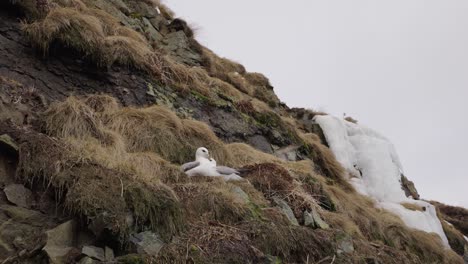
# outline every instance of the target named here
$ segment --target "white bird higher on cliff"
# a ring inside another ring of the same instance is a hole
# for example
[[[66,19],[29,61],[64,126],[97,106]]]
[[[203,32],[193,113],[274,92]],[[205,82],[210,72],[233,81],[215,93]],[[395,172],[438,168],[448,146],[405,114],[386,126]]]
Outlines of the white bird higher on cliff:
[[[222,177],[226,180],[242,180],[242,178],[239,171],[229,167],[223,166],[218,166],[215,160],[210,157],[208,149],[202,147],[197,149],[195,157],[195,161],[183,164],[180,168],[189,176],[201,176]]]

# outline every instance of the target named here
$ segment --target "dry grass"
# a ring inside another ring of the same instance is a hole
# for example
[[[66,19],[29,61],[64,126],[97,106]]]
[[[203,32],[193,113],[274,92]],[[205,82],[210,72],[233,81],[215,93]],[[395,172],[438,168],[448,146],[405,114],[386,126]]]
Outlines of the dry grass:
[[[304,211],[310,211],[313,209],[318,207],[315,199],[304,190],[299,182],[295,181],[289,172],[281,166],[273,163],[260,163],[262,164],[250,165],[243,168],[247,171],[244,177],[249,180],[254,187],[262,192],[266,198],[271,200],[275,197],[285,200],[291,207],[296,217],[301,221]]]
[[[52,139],[38,134],[22,140],[18,173],[22,178],[31,183],[42,181],[56,191],[58,199],[73,213],[91,219],[103,219],[123,241],[130,230],[146,228],[160,232],[167,239],[178,234],[178,238],[164,249],[161,258],[173,259],[188,258],[203,261],[219,260],[223,256],[237,260],[248,258],[262,261],[265,254],[272,254],[291,262],[303,262],[308,257],[316,262],[333,253],[333,234],[340,229],[351,235],[357,240],[374,241],[391,248],[419,257],[420,262],[457,263],[460,259],[444,249],[438,239],[428,234],[407,228],[397,216],[375,208],[371,200],[334,183],[329,175],[323,174],[316,167],[325,165],[308,160],[296,162],[286,162],[241,143],[224,144],[217,138],[206,124],[197,121],[180,119],[171,110],[158,106],[143,108],[122,108],[113,98],[103,95],[80,98],[72,97],[61,103],[54,104],[43,114],[45,130],[58,139]],[[196,147],[206,145],[220,161],[235,167],[244,167],[247,181],[235,183],[227,183],[219,179],[207,178],[190,179],[181,174],[178,167],[170,162],[184,162],[191,160]],[[315,208],[332,227],[331,231],[313,231],[307,227],[291,227],[284,215],[269,202],[274,197],[279,197],[287,202],[301,223],[303,211]],[[248,194],[247,200],[233,191],[239,187]],[[131,225],[128,219],[128,211],[134,216],[135,225]],[[189,230],[184,229],[184,222],[188,222]],[[327,210],[319,209],[318,204]]]
[[[179,202],[172,190],[163,184],[155,181],[148,182],[130,173],[126,173],[113,169],[108,168],[94,161],[83,159],[80,152],[70,146],[49,138],[40,134],[29,133],[20,148],[20,162],[18,166],[18,175],[27,182],[31,184],[37,184],[42,181],[49,188],[56,191],[57,200],[62,203],[71,212],[86,219],[101,219],[106,223],[108,228],[125,241],[130,230],[139,229],[145,227],[160,231],[165,238],[169,238],[183,228],[183,220]],[[135,227],[127,218],[128,212],[132,213],[135,221]]]
[[[359,122],[357,120],[349,116],[343,119],[345,119],[345,120],[352,123],[356,124]]]
[[[409,210],[415,211],[419,211],[424,212],[425,210],[426,209],[418,205],[411,203],[401,203],[402,206]]]
[[[316,134],[305,134],[299,133],[300,136],[305,143],[305,150],[313,161],[314,161],[315,167],[319,174],[326,176],[335,181],[347,190],[352,191],[354,190],[345,178],[346,174],[345,170],[337,160],[331,150],[325,146],[318,140]]]
[[[210,74],[211,75],[218,78],[223,76],[227,73],[236,72],[243,75],[246,71],[242,65],[238,63],[225,58],[221,58],[213,52],[207,48],[203,48],[202,56],[204,61],[205,67]]]
[[[43,113],[45,129],[49,135],[62,138],[69,137],[81,138],[92,137],[107,142],[110,137],[109,133],[105,129],[101,121],[91,107],[81,100],[74,96],[67,98],[65,102],[60,102],[54,103]]]
[[[368,198],[358,194],[345,192],[343,189],[327,185],[325,187],[326,192],[331,195],[336,205],[338,213],[328,212],[324,212],[325,219],[334,228],[339,228],[343,230],[354,237],[372,241],[381,241],[391,247],[417,255],[420,259],[421,263],[460,263],[460,259],[455,256],[450,250],[445,250],[439,237],[435,234],[431,234],[406,227],[400,218],[390,213],[380,209],[375,208],[373,202]]]
[[[252,96],[254,93],[254,87],[249,84],[242,75],[237,72],[229,72],[219,79],[221,79],[232,85],[238,89],[240,91],[248,95]]]
[[[75,97],[69,97],[66,101],[53,104],[44,114],[44,127],[49,135],[61,138],[72,138],[83,139],[94,138],[103,144],[114,146],[122,140],[127,152],[155,152],[166,160],[180,164],[192,160],[196,149],[203,146],[208,148],[215,159],[221,164],[231,163],[232,157],[223,144],[206,124],[195,120],[182,120],[173,112],[163,106],[154,106],[146,108],[120,108],[116,102],[105,96],[95,96],[82,99]]]
[[[237,167],[242,167],[247,165],[251,165],[257,163],[265,163],[272,162],[279,163],[284,162],[276,157],[257,150],[249,145],[242,143],[232,143],[226,145],[226,149],[232,154],[232,160],[230,165]]]
[[[164,61],[161,54],[155,51],[149,46],[144,37],[132,30],[121,26],[116,19],[107,13],[98,9],[88,8],[81,2],[76,3],[81,3],[73,7],[58,7],[53,9],[47,14],[43,20],[34,22],[30,24],[23,24],[23,29],[28,36],[35,45],[46,54],[50,46],[54,41],[58,41],[80,52],[85,56],[96,62],[99,66],[105,66],[109,67],[115,63],[131,66],[148,72],[159,78],[164,79]]]
[[[225,224],[234,224],[249,218],[252,217],[248,203],[233,192],[234,185],[225,182],[221,179],[213,178],[200,178],[196,179],[192,179],[191,182],[176,185],[174,189],[180,198],[183,205],[187,213],[188,219],[199,221],[200,219],[204,219],[207,221],[218,221]]]
[[[276,94],[275,94],[268,78],[263,75],[259,73],[246,73],[244,76],[245,80],[254,87],[253,97],[254,96],[262,101],[267,103],[270,107],[276,107],[280,102],[280,101]]]
[[[440,203],[433,201],[430,202],[434,205],[435,205],[440,212],[444,219],[445,219],[451,223],[466,236],[468,236],[468,209],[460,207],[451,206]]]

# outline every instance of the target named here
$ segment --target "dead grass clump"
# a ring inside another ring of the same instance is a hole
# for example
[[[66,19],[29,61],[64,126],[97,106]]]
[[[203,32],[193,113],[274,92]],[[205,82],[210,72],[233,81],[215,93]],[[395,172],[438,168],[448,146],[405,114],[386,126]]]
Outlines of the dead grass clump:
[[[267,199],[272,200],[276,197],[280,198],[286,201],[291,208],[298,219],[302,219],[304,211],[310,211],[314,208],[318,207],[315,200],[308,194],[306,192],[300,185],[288,172],[288,171],[281,166],[273,163],[264,163],[262,164],[252,165],[244,167],[246,171],[244,177],[249,180],[256,189],[262,192]]]
[[[131,29],[120,26],[118,22],[115,18],[104,11],[92,8],[88,8],[82,3],[74,7],[58,7],[51,10],[43,20],[23,25],[23,29],[34,44],[46,54],[50,46],[53,42],[57,41],[82,53],[93,61],[99,66],[105,66],[109,67],[115,63],[134,67],[148,72],[163,80],[165,79],[164,65],[164,61],[161,54],[151,49],[145,38]]]
[[[350,191],[355,191],[345,178],[345,170],[337,160],[331,150],[316,140],[318,138],[313,134],[300,134],[301,138],[305,143],[303,149],[313,161],[315,165],[315,169],[317,169],[320,174],[325,176],[335,181],[347,190]]]
[[[250,83],[255,86],[268,87],[272,88],[269,80],[267,77],[260,73],[248,72],[249,73],[245,73],[244,78]]]
[[[170,84],[180,92],[184,94],[188,94],[191,92],[195,91],[209,98],[214,97],[214,91],[211,90],[209,85],[210,81],[210,76],[208,76],[206,72],[200,68],[196,67],[190,67],[178,62],[177,62],[168,56],[164,56],[165,65],[166,65],[163,71],[165,72],[165,77]]]
[[[250,116],[252,116],[254,115],[256,111],[251,101],[249,100],[243,100],[235,103],[235,106],[237,109],[239,111]]]
[[[287,263],[315,263],[328,256],[334,255],[334,250],[335,246],[333,240],[332,233],[327,231],[319,230],[314,230],[301,226],[290,226],[286,224],[277,223],[269,221],[263,222],[251,222],[247,223],[250,236],[254,246],[266,254],[273,256],[277,256]]]
[[[458,255],[463,256],[465,253],[465,245],[468,245],[468,242],[464,239],[464,235],[453,226],[446,221],[442,219],[441,218],[439,214],[439,219],[441,219],[442,226],[445,234],[446,234],[449,244],[453,251],[455,251]]]
[[[157,263],[243,263],[263,263],[266,259],[263,253],[254,247],[253,247],[249,237],[249,233],[245,230],[239,227],[226,225],[213,221],[200,221],[189,226],[190,232],[182,236],[180,240],[163,248],[158,256]]]
[[[247,172],[244,177],[250,181],[255,187],[257,189],[263,192],[267,198],[271,198],[278,195],[285,196],[294,188],[293,183],[293,177],[282,167],[276,164],[272,163],[264,163],[262,164],[252,165],[244,167]]]
[[[280,101],[276,94],[275,94],[268,78],[263,75],[259,73],[245,73],[244,77],[254,88],[253,96],[265,102],[272,107],[276,107],[280,102]]]
[[[31,184],[43,183],[56,192],[57,200],[72,212],[79,216],[83,216],[87,219],[102,219],[107,224],[107,228],[125,240],[130,230],[147,227],[159,232],[166,238],[170,237],[180,231],[183,225],[182,213],[178,199],[173,192],[161,183],[147,183],[130,174],[107,168],[94,162],[86,162],[76,155],[74,150],[61,143],[39,134],[31,134],[20,147],[18,171],[18,176]],[[136,225],[131,224],[129,217],[134,219]]]
[[[231,72],[227,73],[219,78],[221,79],[232,85],[242,92],[248,95],[253,95],[254,91],[254,87],[249,84],[242,75],[237,72]]]
[[[183,142],[180,141],[181,137],[182,123],[180,119],[171,111],[161,106],[151,106],[153,107],[139,109],[135,108],[124,108],[110,115],[106,122],[106,126],[122,135],[124,138],[129,152],[144,152],[153,151],[160,154],[164,159],[173,160],[177,159],[178,151],[183,148]]]
[[[242,167],[247,165],[251,165],[257,163],[267,163],[271,162],[278,163],[282,163],[283,161],[276,157],[257,150],[251,146],[243,143],[232,143],[225,146],[228,151],[232,154],[232,159],[229,165],[236,167]]]
[[[425,208],[420,206],[416,204],[410,203],[401,203],[402,206],[409,210],[415,211],[419,211],[424,212],[426,209]]]
[[[44,112],[43,116],[45,129],[49,135],[62,138],[71,137],[75,137],[80,139],[88,137],[93,137],[109,144],[109,141],[111,136],[108,131],[106,131],[101,121],[91,107],[86,104],[77,97],[72,96],[68,98],[63,102],[54,103]]]
[[[83,102],[88,106],[96,113],[101,114],[107,112],[107,113],[111,113],[116,112],[119,108],[120,110],[120,105],[116,98],[108,95],[102,94],[98,94],[100,95],[95,95],[87,96],[83,98]]]
[[[122,65],[129,66],[148,71],[158,77],[163,80],[167,77],[164,76],[163,65],[164,62],[161,54],[158,54],[150,48],[147,44],[134,39],[132,39],[126,36],[108,36],[103,39],[102,48],[99,55],[101,63],[108,67],[116,63]]]
[[[225,58],[221,58],[212,51],[206,48],[203,48],[202,57],[203,55],[204,65],[210,74],[211,75],[218,78],[223,76],[224,74],[232,72],[236,72],[240,74],[245,74],[246,70],[241,64],[237,63]]]
[[[135,173],[138,177],[146,182],[150,182],[152,181],[159,180],[165,183],[175,183],[186,180],[186,175],[181,172],[179,167],[170,163],[162,158],[158,155],[154,153],[150,152],[137,152],[135,153],[127,153],[124,160],[116,168],[120,170],[129,171]]]
[[[468,209],[462,207],[458,207],[452,206],[447,205],[433,201],[430,202],[435,205],[442,215],[444,219],[448,221],[452,224],[466,236],[468,236]]]
[[[211,89],[216,90],[220,93],[224,95],[229,97],[233,101],[238,101],[242,100],[246,96],[245,95],[230,84],[217,78],[211,77],[210,78],[208,84]]]
[[[23,29],[33,42],[36,45],[45,53],[48,50],[49,46],[54,40],[59,39],[68,46],[75,48],[79,51],[84,52],[85,55],[98,54],[98,48],[105,35],[101,21],[97,17],[83,13],[73,8],[57,8],[48,13],[48,15],[43,19],[45,20],[23,25]]]
[[[462,259],[450,250],[445,249],[438,235],[412,229],[395,225],[396,226],[389,226],[386,230],[386,236],[389,237],[394,244],[393,247],[417,255],[422,263],[463,263]]]
[[[219,179],[208,178],[204,178],[195,179],[187,183],[176,185],[174,189],[180,198],[183,205],[191,222],[195,221],[199,221],[203,219],[207,221],[219,221],[225,224],[234,224],[249,218],[253,216],[249,207],[249,201],[245,200],[238,195],[233,190],[234,186]]]
[[[356,124],[359,122],[357,120],[349,116],[343,119],[345,119],[345,120],[352,123]]]
[[[403,228],[403,224],[399,218],[385,211],[375,208],[374,202],[370,199],[355,192],[346,191],[341,188],[335,186],[325,185],[324,188],[327,194],[329,194],[332,200],[334,201],[337,212],[346,216],[348,221],[352,221],[359,229],[359,233],[350,233],[350,235],[358,235],[362,234],[367,239],[384,241],[387,239],[384,234],[384,229],[387,222]],[[339,222],[334,225],[335,215],[329,213],[330,219],[324,219],[330,222],[333,228],[340,228],[337,224],[344,224]],[[352,227],[352,224],[345,224],[349,227]]]

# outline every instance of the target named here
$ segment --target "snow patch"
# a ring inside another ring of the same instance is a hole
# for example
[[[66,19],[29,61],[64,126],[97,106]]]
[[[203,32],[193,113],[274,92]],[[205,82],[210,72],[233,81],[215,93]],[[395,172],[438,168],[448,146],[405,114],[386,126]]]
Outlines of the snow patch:
[[[401,176],[403,173],[403,168],[393,144],[385,137],[370,128],[331,116],[317,116],[313,119],[319,124],[323,131],[326,139],[337,160],[346,168],[350,175],[349,181],[359,193],[371,197],[376,201],[378,206],[392,212],[400,217],[405,223],[409,227],[427,232],[434,232],[440,236],[445,246],[449,247],[448,241],[436,212],[435,207],[427,202],[416,200],[406,197],[405,193],[401,186]],[[425,209],[423,211],[414,211],[406,208],[400,203],[409,203],[417,205]]]

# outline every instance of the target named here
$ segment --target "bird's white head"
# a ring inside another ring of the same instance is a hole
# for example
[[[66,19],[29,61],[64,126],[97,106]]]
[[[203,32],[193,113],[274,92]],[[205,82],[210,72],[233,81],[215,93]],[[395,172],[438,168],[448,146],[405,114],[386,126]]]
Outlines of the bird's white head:
[[[209,160],[212,165],[213,163],[213,166],[217,166],[217,163],[215,159],[211,158]]]
[[[196,160],[202,159],[204,158],[209,160],[210,159],[210,155],[208,149],[205,148],[205,147],[201,147],[197,149],[196,154]]]

